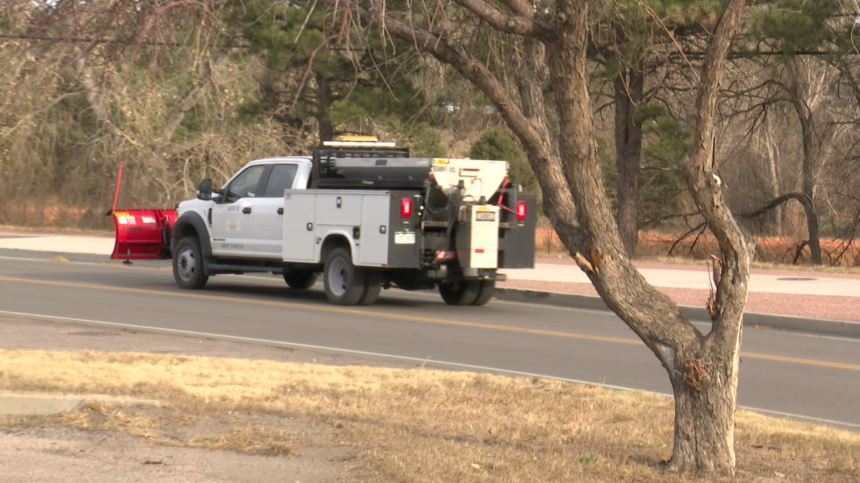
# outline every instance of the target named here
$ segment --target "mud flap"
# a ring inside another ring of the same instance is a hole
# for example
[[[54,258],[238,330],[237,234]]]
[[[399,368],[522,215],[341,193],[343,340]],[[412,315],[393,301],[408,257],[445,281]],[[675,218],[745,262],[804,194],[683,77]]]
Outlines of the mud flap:
[[[156,210],[134,209],[128,210],[113,211],[112,216],[115,228],[115,245],[111,258],[123,260],[148,259],[162,259],[171,258],[170,247],[170,234],[176,219],[176,210]]]

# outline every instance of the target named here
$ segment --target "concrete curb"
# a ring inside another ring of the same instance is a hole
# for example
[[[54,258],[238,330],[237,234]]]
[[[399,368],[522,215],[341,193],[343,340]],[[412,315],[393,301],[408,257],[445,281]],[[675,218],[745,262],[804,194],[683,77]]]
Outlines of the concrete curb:
[[[746,312],[744,316],[744,324],[749,328],[768,328],[842,337],[860,338],[860,323],[855,322],[823,319],[811,319],[793,316],[753,313]],[[591,296],[496,287],[494,297],[502,301],[531,303],[592,310],[609,310],[600,297]],[[704,308],[685,306],[679,306],[680,311],[690,320],[710,322],[710,316]]]
[[[104,407],[123,407],[144,406],[161,407],[161,402],[156,400],[114,398],[95,398],[75,396],[52,396],[30,395],[0,394],[0,415],[13,416],[25,416],[48,415],[66,412],[76,412],[91,404],[95,404]]]

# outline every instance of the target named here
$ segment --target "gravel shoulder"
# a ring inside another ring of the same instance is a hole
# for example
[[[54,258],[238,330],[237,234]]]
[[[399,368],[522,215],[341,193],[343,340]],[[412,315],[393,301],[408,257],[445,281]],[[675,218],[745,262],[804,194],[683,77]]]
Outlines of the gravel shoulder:
[[[360,479],[353,468],[360,465],[353,459],[353,449],[337,444],[337,434],[330,428],[310,427],[300,421],[272,418],[260,423],[297,436],[295,440],[314,440],[321,444],[300,444],[287,455],[265,456],[229,451],[165,446],[143,437],[113,431],[85,430],[66,427],[43,427],[34,420],[5,418],[0,427],[0,478],[4,483],[33,482],[85,482],[102,481],[139,483],[178,482],[201,483],[348,482]],[[339,354],[263,346],[255,344],[90,326],[0,315],[0,349],[67,351],[88,350],[110,352],[126,351],[254,359],[339,365],[384,365],[388,367],[415,367],[395,362],[381,364],[377,361]],[[212,436],[225,422],[210,418],[194,428],[203,436]]]
[[[0,428],[0,472],[5,483],[57,482],[76,483],[89,483],[97,481],[110,481],[116,483],[222,483],[255,482],[264,483],[291,482],[355,481],[344,468],[343,460],[349,459],[349,448],[303,448],[300,454],[293,456],[257,456],[228,451],[173,447],[151,444],[146,439],[120,432],[94,431],[63,427],[46,428]]]

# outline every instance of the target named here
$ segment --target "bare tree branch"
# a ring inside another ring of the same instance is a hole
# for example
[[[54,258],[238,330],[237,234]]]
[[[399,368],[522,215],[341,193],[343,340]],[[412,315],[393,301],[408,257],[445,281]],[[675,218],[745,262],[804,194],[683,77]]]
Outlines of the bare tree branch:
[[[501,32],[511,33],[516,35],[534,37],[544,41],[552,42],[556,36],[554,30],[548,25],[535,19],[521,16],[506,16],[505,14],[481,0],[456,0],[458,4],[472,12],[495,29]]]

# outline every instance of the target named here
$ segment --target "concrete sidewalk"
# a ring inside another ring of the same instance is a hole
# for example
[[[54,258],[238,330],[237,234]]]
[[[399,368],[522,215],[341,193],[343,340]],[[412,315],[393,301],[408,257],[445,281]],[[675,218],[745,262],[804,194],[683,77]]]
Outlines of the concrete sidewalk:
[[[820,272],[759,270],[754,269],[750,279],[747,323],[799,330],[810,327],[809,319],[818,319],[833,322],[823,333],[860,337],[860,274],[833,274]],[[499,284],[499,298],[589,308],[605,308],[585,275],[569,258],[559,259],[539,259],[534,269],[514,270],[503,270],[509,281]],[[0,255],[47,259],[63,254],[82,261],[108,262],[115,241],[109,236],[48,234],[17,232],[0,232]],[[666,293],[681,306],[688,316],[702,320],[709,318],[702,307],[713,282],[706,263],[673,266],[637,262],[644,277],[653,285]],[[159,265],[166,265],[169,261],[161,261]]]
[[[754,270],[750,277],[749,291],[782,294],[820,295],[860,297],[860,275],[855,278],[833,278],[825,274],[810,272],[799,272],[788,274],[766,274]],[[682,268],[639,268],[640,272],[650,284],[656,287],[708,290],[713,284],[711,275],[703,262],[700,268],[687,265]],[[538,280],[550,282],[585,283],[590,284],[589,278],[575,265],[545,263],[537,262],[534,269],[504,271],[510,280]]]

